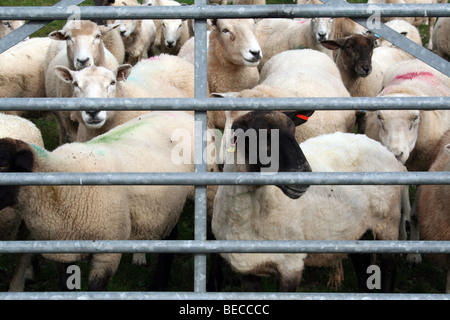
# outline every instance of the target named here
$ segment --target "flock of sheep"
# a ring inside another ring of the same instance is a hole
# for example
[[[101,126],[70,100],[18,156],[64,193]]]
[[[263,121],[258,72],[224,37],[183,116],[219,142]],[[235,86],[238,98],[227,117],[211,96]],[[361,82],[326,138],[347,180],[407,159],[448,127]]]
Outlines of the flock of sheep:
[[[213,97],[408,97],[450,96],[449,78],[347,18],[313,18],[309,19],[214,19],[208,20],[208,96]],[[254,142],[259,155],[273,155],[276,146],[279,157],[276,172],[367,172],[450,171],[450,110],[390,110],[368,111],[360,110],[277,112],[218,111],[208,112],[207,127],[224,131],[224,140],[207,145],[220,145],[216,151],[220,163],[207,162],[209,172],[264,172],[269,165],[260,156],[252,163],[248,153],[236,152],[236,146],[243,141]],[[0,55],[0,97],[55,97],[194,98],[194,34],[191,21],[179,19],[162,20],[68,21],[62,29],[51,32],[48,37],[27,39]],[[256,186],[229,185],[207,187],[208,216],[213,237],[218,240],[359,240],[367,233],[377,240],[408,240],[407,223],[411,225],[410,239],[450,240],[450,185],[419,186],[411,209],[408,186],[280,185]],[[27,118],[41,116],[32,112],[11,111],[0,114],[0,172],[194,172],[194,112],[174,111],[86,111],[52,111],[58,121],[60,146],[52,151],[46,150],[41,132]],[[0,239],[73,240],[152,240],[176,237],[177,224],[186,201],[194,197],[194,186],[0,186]],[[342,276],[342,254],[227,254],[220,255],[242,277],[244,290],[259,290],[260,276],[277,276],[281,291],[297,291],[305,267],[332,266],[335,271],[331,279],[337,286]],[[106,290],[121,260],[121,253],[108,254],[44,254],[45,258],[65,265],[90,258],[89,290]],[[433,50],[445,59],[450,59],[447,34],[450,30],[450,18],[440,18],[430,24]],[[384,292],[393,292],[397,255],[387,254],[379,256]],[[31,255],[20,255],[9,291],[22,291],[31,266]],[[422,41],[414,21],[392,19],[385,22],[393,29],[422,46]],[[350,254],[358,278],[359,290],[367,290],[365,282],[369,256]],[[145,1],[141,4],[135,0],[97,1],[95,5],[183,5],[172,0]],[[180,141],[173,133],[186,132],[187,146],[180,156],[187,161],[174,162],[174,149]],[[276,145],[262,143],[264,129],[277,130]],[[156,276],[150,289],[160,289],[167,285],[167,273]],[[14,29],[14,21],[1,21],[0,37]],[[439,259],[440,266],[450,275],[448,255]],[[138,264],[146,264],[145,255],[136,253],[132,260]],[[211,280],[217,284],[219,268],[211,268]],[[161,262],[170,272],[170,258],[160,255]],[[420,255],[409,255],[408,260],[420,262]],[[447,275],[447,294],[450,290],[450,279]],[[256,132],[254,141],[250,132]],[[305,2],[319,4],[317,0]]]

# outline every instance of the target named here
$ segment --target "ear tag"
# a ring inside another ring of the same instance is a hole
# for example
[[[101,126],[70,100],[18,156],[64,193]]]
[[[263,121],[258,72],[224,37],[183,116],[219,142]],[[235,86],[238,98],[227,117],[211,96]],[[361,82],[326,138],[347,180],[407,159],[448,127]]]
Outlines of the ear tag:
[[[227,152],[231,153],[235,153],[236,151],[236,147],[238,139],[238,137],[236,137],[236,139],[235,143],[231,144],[229,148],[228,147]],[[232,137],[233,139],[234,135],[234,133]]]
[[[301,114],[299,114],[295,116],[303,120],[308,121],[309,117],[306,116]]]

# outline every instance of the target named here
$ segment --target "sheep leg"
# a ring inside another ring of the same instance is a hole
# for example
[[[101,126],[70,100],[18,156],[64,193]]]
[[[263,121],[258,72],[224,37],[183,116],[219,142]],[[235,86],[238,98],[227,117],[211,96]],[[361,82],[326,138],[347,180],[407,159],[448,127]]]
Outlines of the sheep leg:
[[[172,264],[174,257],[174,253],[165,253],[163,254],[159,254],[158,256],[156,268],[152,281],[149,287],[149,290],[152,291],[162,290],[166,288],[170,279],[170,272]],[[178,237],[178,224],[172,230],[166,240],[176,240]]]
[[[371,264],[371,259],[370,254],[349,254],[349,256],[353,264],[356,275],[358,288],[358,292],[369,292],[369,290],[367,286],[367,269]]]
[[[394,254],[386,254],[382,255],[380,267],[381,271],[381,291],[384,293],[390,293],[394,292],[397,265],[398,255]]]
[[[207,291],[210,292],[219,292],[222,290],[223,276],[223,262],[222,258],[219,254],[213,253],[210,256],[210,270],[207,285]]]
[[[28,268],[32,268],[32,259],[33,255],[31,254],[20,254],[17,258],[16,266],[15,271],[13,278],[10,283],[8,292],[20,292],[24,291],[25,282],[27,279],[26,273]]]
[[[108,284],[113,275],[116,271],[119,265],[122,254],[93,254],[91,262],[91,269],[89,275],[89,282],[88,291],[107,291]]]

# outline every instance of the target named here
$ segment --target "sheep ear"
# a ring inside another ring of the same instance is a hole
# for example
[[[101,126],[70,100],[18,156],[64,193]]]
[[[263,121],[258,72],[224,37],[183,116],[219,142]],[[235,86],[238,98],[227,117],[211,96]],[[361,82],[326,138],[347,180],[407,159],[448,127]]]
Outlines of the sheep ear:
[[[48,34],[48,37],[54,40],[60,40],[58,41],[67,40],[65,34],[62,30],[57,30],[59,31],[52,31],[52,32]]]
[[[345,39],[341,38],[342,39],[330,40],[325,40],[320,42],[321,44],[321,45],[330,50],[337,50],[341,48],[344,44],[345,43]]]
[[[104,26],[99,26],[101,34],[103,35],[116,28],[120,26],[120,23],[115,23],[113,24],[112,24]]]
[[[211,27],[215,29],[216,27],[217,29],[217,20],[219,19],[209,19]]]
[[[15,166],[16,171],[23,172],[32,172],[34,159],[33,154],[29,149],[25,149],[16,153],[15,158],[14,166]]]
[[[73,81],[73,71],[72,71],[66,67],[62,66],[56,66],[54,69],[58,77],[67,83],[72,83]]]
[[[309,117],[314,113],[314,110],[303,110],[301,111],[283,112],[283,113],[293,121],[295,125],[296,126],[300,125],[308,121]]]
[[[126,81],[132,70],[132,65],[128,64],[123,64],[125,65],[120,65],[116,70],[116,77],[117,81]]]

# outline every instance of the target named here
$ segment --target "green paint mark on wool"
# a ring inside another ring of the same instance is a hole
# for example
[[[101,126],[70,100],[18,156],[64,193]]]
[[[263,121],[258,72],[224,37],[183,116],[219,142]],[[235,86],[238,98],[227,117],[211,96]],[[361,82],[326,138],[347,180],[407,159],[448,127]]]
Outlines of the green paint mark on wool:
[[[48,157],[48,154],[46,150],[41,147],[34,144],[30,144],[30,145],[35,151],[38,157],[40,157],[44,158]]]
[[[87,142],[86,143],[86,144],[90,144],[103,143],[110,144],[120,140],[123,136],[129,133],[145,124],[147,124],[147,122],[143,121],[142,122],[138,122],[128,125],[126,125],[116,130],[112,131],[95,138]]]

